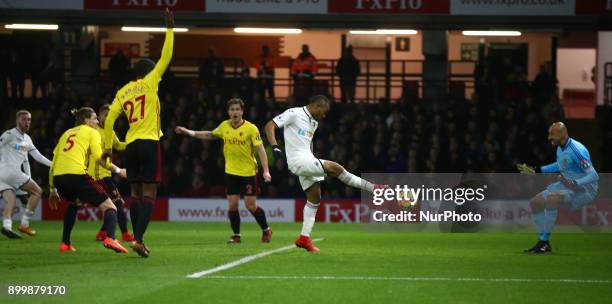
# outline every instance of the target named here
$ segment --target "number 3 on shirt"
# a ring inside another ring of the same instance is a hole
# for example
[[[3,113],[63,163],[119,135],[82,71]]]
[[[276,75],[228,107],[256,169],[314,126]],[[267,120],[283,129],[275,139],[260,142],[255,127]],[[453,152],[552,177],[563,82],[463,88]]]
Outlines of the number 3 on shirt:
[[[124,102],[123,106],[124,110],[129,111],[129,119],[128,119],[130,124],[134,123],[138,121],[138,117],[134,117],[134,112],[135,104],[131,100],[127,100],[129,101]],[[142,95],[135,98],[135,101],[140,101],[141,106],[140,109],[140,120],[144,119],[145,107],[145,95]]]

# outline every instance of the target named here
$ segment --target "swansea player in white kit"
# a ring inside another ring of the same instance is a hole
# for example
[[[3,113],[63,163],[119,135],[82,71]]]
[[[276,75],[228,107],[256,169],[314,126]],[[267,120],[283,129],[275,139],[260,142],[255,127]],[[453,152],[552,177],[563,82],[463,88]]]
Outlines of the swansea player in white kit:
[[[38,184],[30,178],[30,175],[22,171],[22,165],[26,165],[25,171],[29,173],[28,155],[30,155],[38,162],[48,167],[51,165],[51,161],[45,157],[37,150],[28,134],[25,133],[30,129],[31,119],[31,113],[25,110],[19,110],[16,115],[16,127],[6,131],[0,136],[0,192],[5,202],[5,207],[3,215],[3,224],[1,232],[9,238],[16,239],[22,238],[12,230],[12,212],[16,203],[16,194],[20,190],[24,190],[30,194],[19,228],[19,231],[32,236],[37,233],[29,227],[29,220],[42,196],[42,191]]]
[[[308,105],[303,107],[290,108],[267,123],[265,129],[268,140],[272,146],[275,156],[282,157],[282,152],[278,145],[275,135],[275,128],[284,128],[284,136],[286,157],[289,170],[298,177],[302,188],[306,192],[307,202],[303,212],[303,224],[300,237],[295,242],[296,246],[311,252],[319,252],[319,248],[314,246],[310,238],[321,196],[320,182],[327,176],[335,177],[347,185],[371,192],[376,188],[385,186],[374,184],[350,173],[336,162],[316,158],[311,151],[313,137],[318,126],[318,121],[323,120],[330,109],[330,102],[324,95],[313,96]]]

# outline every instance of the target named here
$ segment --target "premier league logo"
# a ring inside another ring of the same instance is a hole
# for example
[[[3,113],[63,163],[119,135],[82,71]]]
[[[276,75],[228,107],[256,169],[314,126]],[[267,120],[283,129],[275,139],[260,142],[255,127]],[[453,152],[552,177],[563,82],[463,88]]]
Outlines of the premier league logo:
[[[581,159],[580,166],[582,169],[586,169],[590,167],[590,162],[589,164],[588,160],[584,159],[582,161]]]

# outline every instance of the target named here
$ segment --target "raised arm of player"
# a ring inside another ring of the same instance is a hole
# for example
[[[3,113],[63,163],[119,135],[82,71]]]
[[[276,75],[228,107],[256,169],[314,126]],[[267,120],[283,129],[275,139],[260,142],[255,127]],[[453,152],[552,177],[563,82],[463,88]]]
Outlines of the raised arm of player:
[[[216,136],[210,131],[193,131],[181,126],[177,126],[176,128],[175,126],[175,132],[176,134],[189,136],[200,139],[205,140],[210,140],[219,139],[221,138]]]
[[[164,44],[162,50],[161,57],[158,61],[153,71],[155,73],[160,77],[163,75],[171,60],[173,53],[174,30],[173,32],[174,24],[174,17],[171,11],[167,7],[165,13],[167,30],[165,35],[165,39]]]

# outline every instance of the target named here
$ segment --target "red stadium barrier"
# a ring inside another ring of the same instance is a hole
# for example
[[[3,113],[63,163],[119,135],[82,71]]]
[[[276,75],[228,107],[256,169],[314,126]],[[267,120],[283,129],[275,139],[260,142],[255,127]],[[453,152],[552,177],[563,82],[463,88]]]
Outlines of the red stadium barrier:
[[[316,222],[333,222],[354,223],[358,223],[366,220],[369,215],[369,208],[361,203],[359,199],[338,199],[336,200],[321,200],[319,208],[316,217]],[[306,203],[306,199],[297,199],[295,203],[295,222],[301,222],[303,217],[303,209]]]

